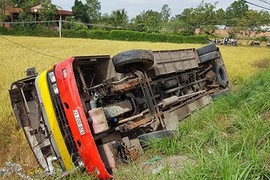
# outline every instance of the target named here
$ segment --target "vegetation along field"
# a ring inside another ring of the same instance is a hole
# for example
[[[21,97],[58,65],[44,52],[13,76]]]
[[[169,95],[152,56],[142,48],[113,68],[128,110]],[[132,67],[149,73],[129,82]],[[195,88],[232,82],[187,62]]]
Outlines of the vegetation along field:
[[[270,49],[263,47],[231,47],[221,46],[220,48],[227,68],[232,85],[233,93],[219,99],[213,104],[192,116],[187,120],[181,123],[179,136],[172,141],[165,140],[161,142],[153,144],[153,148],[149,150],[145,158],[151,158],[151,155],[165,156],[172,155],[177,155],[189,158],[183,161],[184,165],[176,171],[171,170],[169,165],[165,164],[159,173],[147,173],[143,165],[130,164],[116,172],[116,177],[120,178],[141,179],[155,179],[159,177],[167,179],[177,178],[186,179],[254,179],[259,178],[263,179],[270,178],[270,125],[269,121],[270,115],[270,81],[270,72],[267,68],[270,62]],[[155,50],[166,49],[196,48],[204,45],[198,44],[180,44],[112,41],[104,40],[44,38],[30,37],[19,37],[5,36],[0,38],[0,138],[0,168],[6,160],[22,164],[27,174],[31,172],[37,166],[21,130],[16,125],[16,121],[11,108],[8,94],[8,90],[12,82],[25,76],[25,70],[29,67],[35,67],[39,73],[63,59],[76,55],[115,54],[122,51],[132,49],[150,49]]]

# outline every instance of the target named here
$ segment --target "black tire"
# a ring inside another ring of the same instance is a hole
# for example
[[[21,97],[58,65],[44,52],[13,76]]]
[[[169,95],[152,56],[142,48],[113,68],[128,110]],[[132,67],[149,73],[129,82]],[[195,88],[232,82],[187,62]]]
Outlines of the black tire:
[[[147,147],[150,142],[151,144],[151,140],[154,139],[158,139],[167,138],[171,139],[176,135],[172,132],[174,131],[166,130],[159,130],[161,131],[157,131],[145,134],[138,136],[139,141],[143,149]]]
[[[219,55],[218,51],[213,51],[215,52],[212,52],[205,54],[201,56],[200,57],[199,55],[200,63],[206,63],[210,61],[214,60],[219,57]]]
[[[214,65],[216,76],[216,80],[218,84],[224,87],[226,87],[228,84],[228,77],[224,66],[217,63],[215,63],[215,67]]]
[[[217,46],[216,45],[212,43],[212,44],[199,48],[196,50],[198,55],[198,56],[202,56],[203,55],[217,50]]]
[[[154,57],[152,52],[151,51],[143,50],[129,50],[131,51],[126,51],[118,54],[113,57],[112,59],[116,72],[121,73],[125,73],[129,72],[133,69],[137,69],[148,70],[154,63]]]

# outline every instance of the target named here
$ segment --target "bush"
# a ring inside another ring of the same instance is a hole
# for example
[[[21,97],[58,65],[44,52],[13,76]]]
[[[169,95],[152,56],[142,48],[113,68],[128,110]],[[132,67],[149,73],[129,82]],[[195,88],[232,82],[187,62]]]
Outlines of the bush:
[[[13,31],[9,29],[4,27],[0,27],[0,34],[3,35],[12,35],[15,33]]]
[[[200,43],[204,44],[206,42],[207,36],[187,36],[175,35],[171,35],[155,33],[150,33],[133,31],[123,30],[112,30],[114,31],[110,31],[109,36],[107,39],[114,40],[134,41],[142,41],[159,42],[163,42],[182,43]],[[104,33],[106,34],[99,34],[101,35],[97,37],[93,37],[91,38],[98,39],[102,39],[102,36],[106,35],[107,37],[108,35],[108,33]]]
[[[59,36],[58,32],[56,31],[51,30],[45,27],[40,25],[34,26],[30,28],[29,26],[18,25],[14,25],[12,29],[8,29],[6,28],[0,27],[0,34],[3,35],[9,35],[26,36],[33,36],[50,37],[55,37]]]
[[[62,31],[62,35],[63,37],[72,38],[90,38],[89,31],[84,29],[80,29],[82,30],[64,30]]]
[[[262,36],[255,39],[259,41],[262,42],[268,42],[269,40],[267,36]]]
[[[89,33],[89,38],[96,39],[111,39],[110,36],[110,31],[98,30],[90,30]]]
[[[142,32],[127,30],[110,30],[112,31],[94,29],[90,30],[85,28],[78,29],[62,30],[62,36],[70,38],[80,38],[103,39],[113,40],[132,41],[137,41],[160,42],[183,43],[197,43],[204,44],[209,36],[190,36],[176,35],[157,33],[152,33]],[[7,35],[16,35],[31,36],[54,37],[59,37],[59,32],[51,30],[43,26],[38,25],[30,27],[28,26],[23,26],[19,25],[13,27],[13,29],[0,28],[0,34]]]

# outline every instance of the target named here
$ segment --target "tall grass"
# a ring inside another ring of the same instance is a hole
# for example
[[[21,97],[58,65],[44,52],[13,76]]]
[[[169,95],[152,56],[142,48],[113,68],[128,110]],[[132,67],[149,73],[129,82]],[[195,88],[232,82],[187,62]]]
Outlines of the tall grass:
[[[270,69],[268,69],[245,81],[239,90],[222,97],[206,108],[196,113],[187,120],[180,123],[179,130],[179,136],[171,142],[160,142],[153,145],[155,148],[155,153],[165,153],[169,155],[172,153],[186,155],[196,161],[195,165],[186,161],[184,171],[178,173],[180,179],[270,179],[270,122],[269,118],[270,102]],[[175,144],[173,151],[167,151],[171,148],[170,144]]]

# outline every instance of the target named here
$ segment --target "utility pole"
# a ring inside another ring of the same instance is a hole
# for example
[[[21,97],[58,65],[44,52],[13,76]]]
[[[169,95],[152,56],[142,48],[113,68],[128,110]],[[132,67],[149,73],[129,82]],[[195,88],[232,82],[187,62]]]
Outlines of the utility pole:
[[[62,15],[60,14],[59,27],[59,37],[62,38]]]

